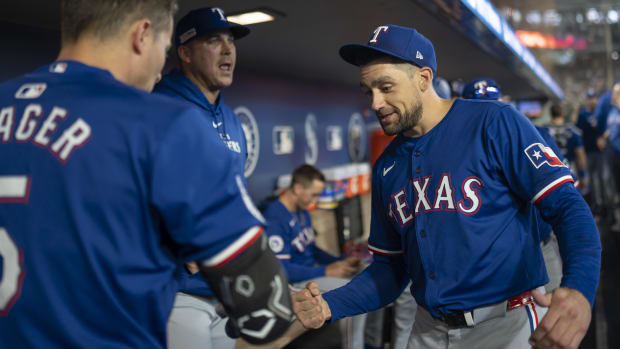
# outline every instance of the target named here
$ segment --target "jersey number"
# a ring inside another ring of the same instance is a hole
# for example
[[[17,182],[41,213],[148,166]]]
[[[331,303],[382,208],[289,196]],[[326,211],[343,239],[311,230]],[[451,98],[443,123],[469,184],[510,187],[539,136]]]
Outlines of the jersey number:
[[[2,268],[0,276],[0,316],[6,316],[19,297],[24,276],[23,259],[22,253],[15,244],[4,227],[0,227],[0,256],[2,260]],[[0,176],[0,203],[27,203],[30,180],[27,176]]]

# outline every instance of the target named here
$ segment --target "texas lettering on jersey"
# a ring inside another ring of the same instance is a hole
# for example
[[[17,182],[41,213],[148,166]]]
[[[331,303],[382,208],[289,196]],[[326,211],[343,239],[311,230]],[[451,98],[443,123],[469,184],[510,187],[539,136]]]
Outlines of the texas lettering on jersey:
[[[478,191],[483,188],[484,184],[482,180],[475,176],[470,176],[462,180],[460,188],[460,194],[456,192],[452,184],[451,174],[445,173],[440,176],[438,184],[435,188],[429,188],[432,177],[431,175],[416,178],[410,181],[407,186],[398,190],[391,195],[391,200],[388,205],[388,216],[393,219],[397,219],[401,226],[404,227],[413,221],[414,216],[424,212],[445,211],[456,211],[462,214],[471,215],[477,213],[482,202]],[[457,200],[460,196],[461,200]]]
[[[75,150],[81,147],[89,141],[91,133],[91,126],[80,117],[76,120],[59,135],[55,135],[55,131],[66,118],[68,114],[67,110],[59,106],[55,106],[46,111],[40,104],[32,103],[25,106],[22,111],[13,106],[5,106],[0,109],[0,140],[4,143],[14,142],[19,143],[29,143],[46,149],[62,163],[66,163]]]
[[[314,242],[315,238],[314,229],[313,231],[312,227],[305,226],[299,233],[291,242],[291,245],[295,247],[300,252],[304,252],[307,246]]]

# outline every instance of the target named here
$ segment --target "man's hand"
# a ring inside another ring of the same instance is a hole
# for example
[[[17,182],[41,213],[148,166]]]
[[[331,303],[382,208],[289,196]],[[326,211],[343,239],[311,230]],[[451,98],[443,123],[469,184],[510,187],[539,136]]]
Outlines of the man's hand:
[[[577,348],[585,335],[589,326],[591,319],[591,309],[589,301],[578,291],[573,289],[560,287],[555,290],[550,294],[543,295],[542,293],[536,290],[532,291],[536,303],[544,307],[548,307],[548,311],[530,338],[530,344],[535,348]]]
[[[198,264],[195,262],[189,262],[185,264],[187,270],[190,274],[194,274],[199,272],[200,270]]]
[[[361,259],[359,257],[355,256],[348,256],[344,261],[351,267],[356,269],[357,271],[359,268],[361,263]]]
[[[607,138],[603,135],[598,138],[597,139],[597,145],[599,149],[599,150],[603,151],[606,148],[607,144]]]
[[[332,263],[326,266],[326,271],[325,269],[326,276],[331,277],[347,277],[351,275],[357,271],[357,266],[353,266],[349,263],[348,258],[344,260]]]
[[[327,319],[331,318],[331,311],[328,304],[322,297],[318,285],[314,282],[309,282],[304,289],[293,294],[293,309],[297,318],[305,328],[312,329],[316,329],[321,327]]]

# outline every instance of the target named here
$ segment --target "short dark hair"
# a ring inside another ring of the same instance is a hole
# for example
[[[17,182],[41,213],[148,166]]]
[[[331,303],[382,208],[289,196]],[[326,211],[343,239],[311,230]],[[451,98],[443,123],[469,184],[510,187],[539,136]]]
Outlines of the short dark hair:
[[[150,20],[154,32],[158,33],[167,28],[178,7],[177,0],[61,0],[61,24],[62,44],[68,44],[76,42],[80,36],[87,32],[100,39],[107,39],[116,35],[124,25],[145,17]]]
[[[553,102],[553,103],[550,109],[551,115],[552,118],[556,118],[564,116],[563,115],[563,108],[560,102]]]
[[[305,164],[296,168],[293,172],[292,176],[291,187],[295,184],[299,183],[306,187],[310,185],[314,180],[318,180],[325,183],[325,177],[321,171],[315,167],[307,164]]]

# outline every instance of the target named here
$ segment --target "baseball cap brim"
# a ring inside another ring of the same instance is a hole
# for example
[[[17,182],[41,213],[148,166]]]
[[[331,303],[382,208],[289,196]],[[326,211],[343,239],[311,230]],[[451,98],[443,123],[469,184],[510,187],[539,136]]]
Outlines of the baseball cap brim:
[[[340,47],[339,53],[343,60],[353,65],[359,66],[368,62],[369,57],[376,57],[378,53],[397,58],[418,66],[420,66],[416,63],[407,58],[379,48],[368,45],[358,44],[348,44]]]
[[[250,34],[251,30],[247,27],[236,23],[230,22],[229,21],[230,26],[228,28],[231,32],[234,38],[236,39],[240,39]]]

